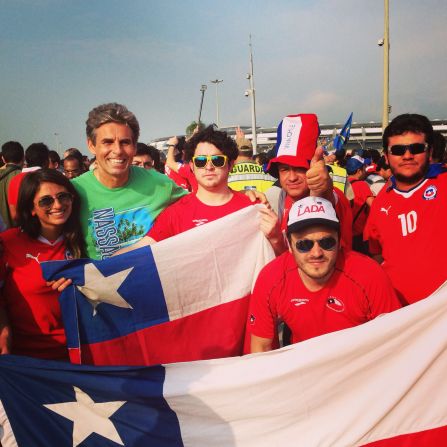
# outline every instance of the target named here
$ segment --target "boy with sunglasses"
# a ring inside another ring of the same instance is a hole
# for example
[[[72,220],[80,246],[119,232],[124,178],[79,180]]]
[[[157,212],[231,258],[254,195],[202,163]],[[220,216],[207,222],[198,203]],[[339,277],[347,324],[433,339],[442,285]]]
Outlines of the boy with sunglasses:
[[[138,246],[145,245],[162,240],[196,227],[218,219],[253,204],[251,200],[243,193],[231,190],[228,185],[229,174],[238,155],[238,149],[235,141],[224,132],[216,130],[213,126],[209,127],[197,133],[186,143],[184,151],[185,159],[189,164],[198,184],[196,192],[183,197],[160,214],[152,228]],[[282,253],[285,249],[284,241],[278,223],[276,213],[266,208],[261,210],[261,229],[269,240],[276,253]]]
[[[426,116],[415,114],[403,114],[395,118],[384,131],[383,138],[384,155],[392,173],[391,181],[381,191],[373,203],[365,231],[365,239],[369,239],[369,251],[382,265],[390,278],[398,296],[404,304],[409,304],[427,297],[447,280],[447,264],[444,259],[447,248],[447,240],[444,236],[447,219],[447,178],[446,169],[439,165],[429,165],[433,144],[433,128]]]
[[[276,344],[277,334],[277,325],[282,319],[292,332],[292,344],[327,333],[356,326],[373,319],[381,314],[398,309],[400,304],[386,275],[374,261],[356,252],[343,250],[340,246],[340,222],[331,203],[327,199],[316,197],[307,197],[295,202],[292,206],[288,217],[287,234],[290,250],[267,264],[257,278],[251,299],[248,326],[251,337],[251,352],[260,352],[272,350]]]

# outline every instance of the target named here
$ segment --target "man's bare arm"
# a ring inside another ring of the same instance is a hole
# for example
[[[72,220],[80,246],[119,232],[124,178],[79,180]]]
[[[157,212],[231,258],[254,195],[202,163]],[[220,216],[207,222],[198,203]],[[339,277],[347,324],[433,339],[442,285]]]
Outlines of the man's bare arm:
[[[271,209],[267,207],[258,209],[261,217],[260,228],[263,233],[270,243],[274,251],[276,256],[278,256],[287,250],[287,245],[283,234],[281,230],[278,217],[276,213]]]
[[[265,338],[256,336],[256,335],[251,334],[251,351],[252,353],[259,352],[264,352],[271,351],[273,348],[273,339]]]
[[[11,329],[9,324],[9,320],[6,313],[5,309],[0,307],[0,355],[5,354],[9,354],[11,349]]]

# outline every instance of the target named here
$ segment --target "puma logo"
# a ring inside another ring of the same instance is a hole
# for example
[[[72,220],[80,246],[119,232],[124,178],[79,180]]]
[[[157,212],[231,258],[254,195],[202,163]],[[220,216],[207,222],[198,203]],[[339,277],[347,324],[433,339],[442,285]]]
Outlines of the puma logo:
[[[34,259],[39,265],[40,263],[40,262],[38,258],[40,255],[40,253],[37,254],[37,256],[33,256],[32,254],[27,253],[26,256],[26,258]]]
[[[391,204],[388,208],[383,208],[382,206],[380,211],[382,212],[383,211],[388,217],[388,213],[391,207]]]

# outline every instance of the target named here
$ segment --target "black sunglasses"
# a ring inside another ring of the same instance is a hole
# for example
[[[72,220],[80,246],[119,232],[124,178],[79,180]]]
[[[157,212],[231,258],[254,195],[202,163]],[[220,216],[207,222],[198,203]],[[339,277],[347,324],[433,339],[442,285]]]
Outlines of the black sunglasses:
[[[199,156],[194,156],[192,159],[193,163],[196,168],[205,168],[208,162],[211,161],[212,165],[216,168],[221,168],[225,166],[227,162],[227,156],[225,155],[197,155]]]
[[[301,253],[306,253],[312,250],[312,249],[317,242],[321,249],[328,251],[334,250],[338,241],[332,236],[328,236],[318,240],[314,240],[306,239],[298,240],[295,244],[296,249]]]
[[[72,202],[73,200],[73,196],[71,193],[67,192],[61,192],[59,193],[55,195],[57,196],[42,196],[37,203],[40,208],[46,209],[50,209],[54,204],[56,200],[62,205],[66,205]]]
[[[403,156],[407,150],[413,155],[424,153],[427,150],[428,146],[426,143],[411,143],[413,144],[403,145],[394,145],[389,148],[389,152],[393,155],[398,156]]]

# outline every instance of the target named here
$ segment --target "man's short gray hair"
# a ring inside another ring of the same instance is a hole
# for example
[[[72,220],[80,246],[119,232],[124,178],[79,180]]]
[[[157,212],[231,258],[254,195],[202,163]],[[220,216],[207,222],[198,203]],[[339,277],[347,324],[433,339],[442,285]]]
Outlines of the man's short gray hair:
[[[86,132],[87,138],[96,144],[96,129],[105,124],[112,122],[127,125],[132,131],[134,144],[138,143],[139,134],[140,130],[138,121],[134,114],[128,110],[126,106],[116,103],[108,103],[96,107],[90,111],[86,123]]]

